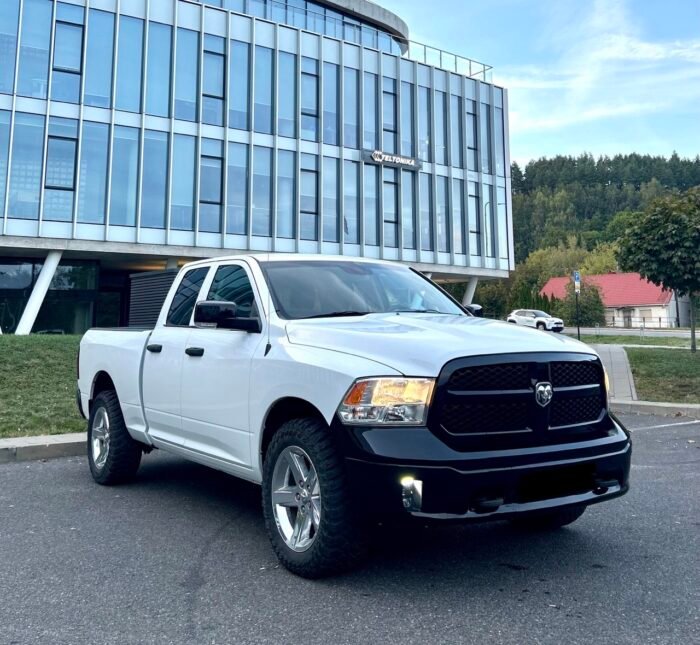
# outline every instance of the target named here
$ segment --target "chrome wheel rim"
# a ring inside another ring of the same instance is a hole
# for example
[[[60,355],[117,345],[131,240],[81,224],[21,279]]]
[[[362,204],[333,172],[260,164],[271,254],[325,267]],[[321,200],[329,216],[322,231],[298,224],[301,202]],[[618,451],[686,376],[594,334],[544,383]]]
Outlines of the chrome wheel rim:
[[[100,407],[96,412],[92,422],[91,433],[91,447],[93,463],[97,469],[102,469],[104,466],[108,457],[110,437],[109,430],[109,417],[105,408]]]
[[[321,524],[321,493],[316,469],[308,454],[297,446],[289,446],[282,451],[277,458],[273,471],[271,493],[271,500],[276,526],[286,545],[295,552],[302,552],[310,548],[316,539]]]

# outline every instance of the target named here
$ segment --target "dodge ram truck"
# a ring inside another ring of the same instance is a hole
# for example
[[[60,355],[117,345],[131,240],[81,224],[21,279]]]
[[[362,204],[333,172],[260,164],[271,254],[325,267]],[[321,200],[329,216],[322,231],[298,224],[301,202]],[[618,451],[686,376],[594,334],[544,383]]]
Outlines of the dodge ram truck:
[[[78,407],[88,421],[87,455],[92,476],[99,484],[110,485],[134,479],[143,454],[157,448],[261,485],[263,517],[272,547],[283,566],[304,577],[318,577],[343,571],[362,561],[373,523],[394,517],[417,517],[425,520],[506,520],[526,528],[555,529],[577,520],[588,506],[627,493],[631,453],[630,435],[609,410],[607,379],[601,360],[590,347],[568,338],[474,316],[436,284],[406,265],[365,259],[263,253],[200,261],[183,266],[173,284],[153,329],[90,329],[81,340],[78,362]]]

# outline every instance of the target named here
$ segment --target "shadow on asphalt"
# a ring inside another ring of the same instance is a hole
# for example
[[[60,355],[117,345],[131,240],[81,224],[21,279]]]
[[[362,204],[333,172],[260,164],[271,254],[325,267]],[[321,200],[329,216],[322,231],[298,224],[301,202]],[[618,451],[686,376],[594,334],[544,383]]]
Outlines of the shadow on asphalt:
[[[301,583],[376,589],[377,578],[391,586],[391,592],[410,598],[417,590],[467,594],[483,590],[527,594],[548,581],[591,575],[598,576],[615,567],[627,547],[600,526],[600,507],[593,507],[574,525],[549,533],[535,533],[516,530],[506,522],[427,524],[416,522],[390,523],[376,527],[373,535],[371,556],[363,568],[340,577],[314,583],[291,577]],[[139,496],[154,497],[159,505],[172,508],[173,512],[192,514],[191,522],[199,524],[208,522],[207,511],[216,515],[216,524],[236,525],[237,530],[225,533],[218,538],[228,543],[226,550],[239,553],[259,549],[261,539],[267,543],[260,504],[260,490],[258,486],[203,466],[170,458],[149,459],[146,455],[137,480],[122,489]],[[276,568],[276,561],[270,549],[268,568]],[[276,574],[292,576],[280,567]]]

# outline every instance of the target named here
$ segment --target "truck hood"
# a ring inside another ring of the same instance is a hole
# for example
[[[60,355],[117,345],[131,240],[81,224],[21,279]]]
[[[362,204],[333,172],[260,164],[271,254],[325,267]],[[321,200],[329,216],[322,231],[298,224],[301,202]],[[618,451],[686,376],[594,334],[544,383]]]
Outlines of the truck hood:
[[[592,348],[573,339],[499,321],[466,316],[382,313],[350,318],[302,320],[290,321],[285,326],[290,343],[311,346],[363,357],[385,365],[406,375],[425,376],[437,376],[445,363],[457,357],[525,352],[570,352],[596,354]]]

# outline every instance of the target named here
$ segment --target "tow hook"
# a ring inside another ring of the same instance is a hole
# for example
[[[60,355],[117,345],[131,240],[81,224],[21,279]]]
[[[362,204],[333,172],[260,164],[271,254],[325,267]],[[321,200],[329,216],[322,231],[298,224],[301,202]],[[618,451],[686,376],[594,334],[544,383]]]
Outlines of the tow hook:
[[[597,495],[601,495],[606,493],[609,489],[619,485],[619,482],[616,480],[597,480],[595,483],[595,487],[592,492]]]

